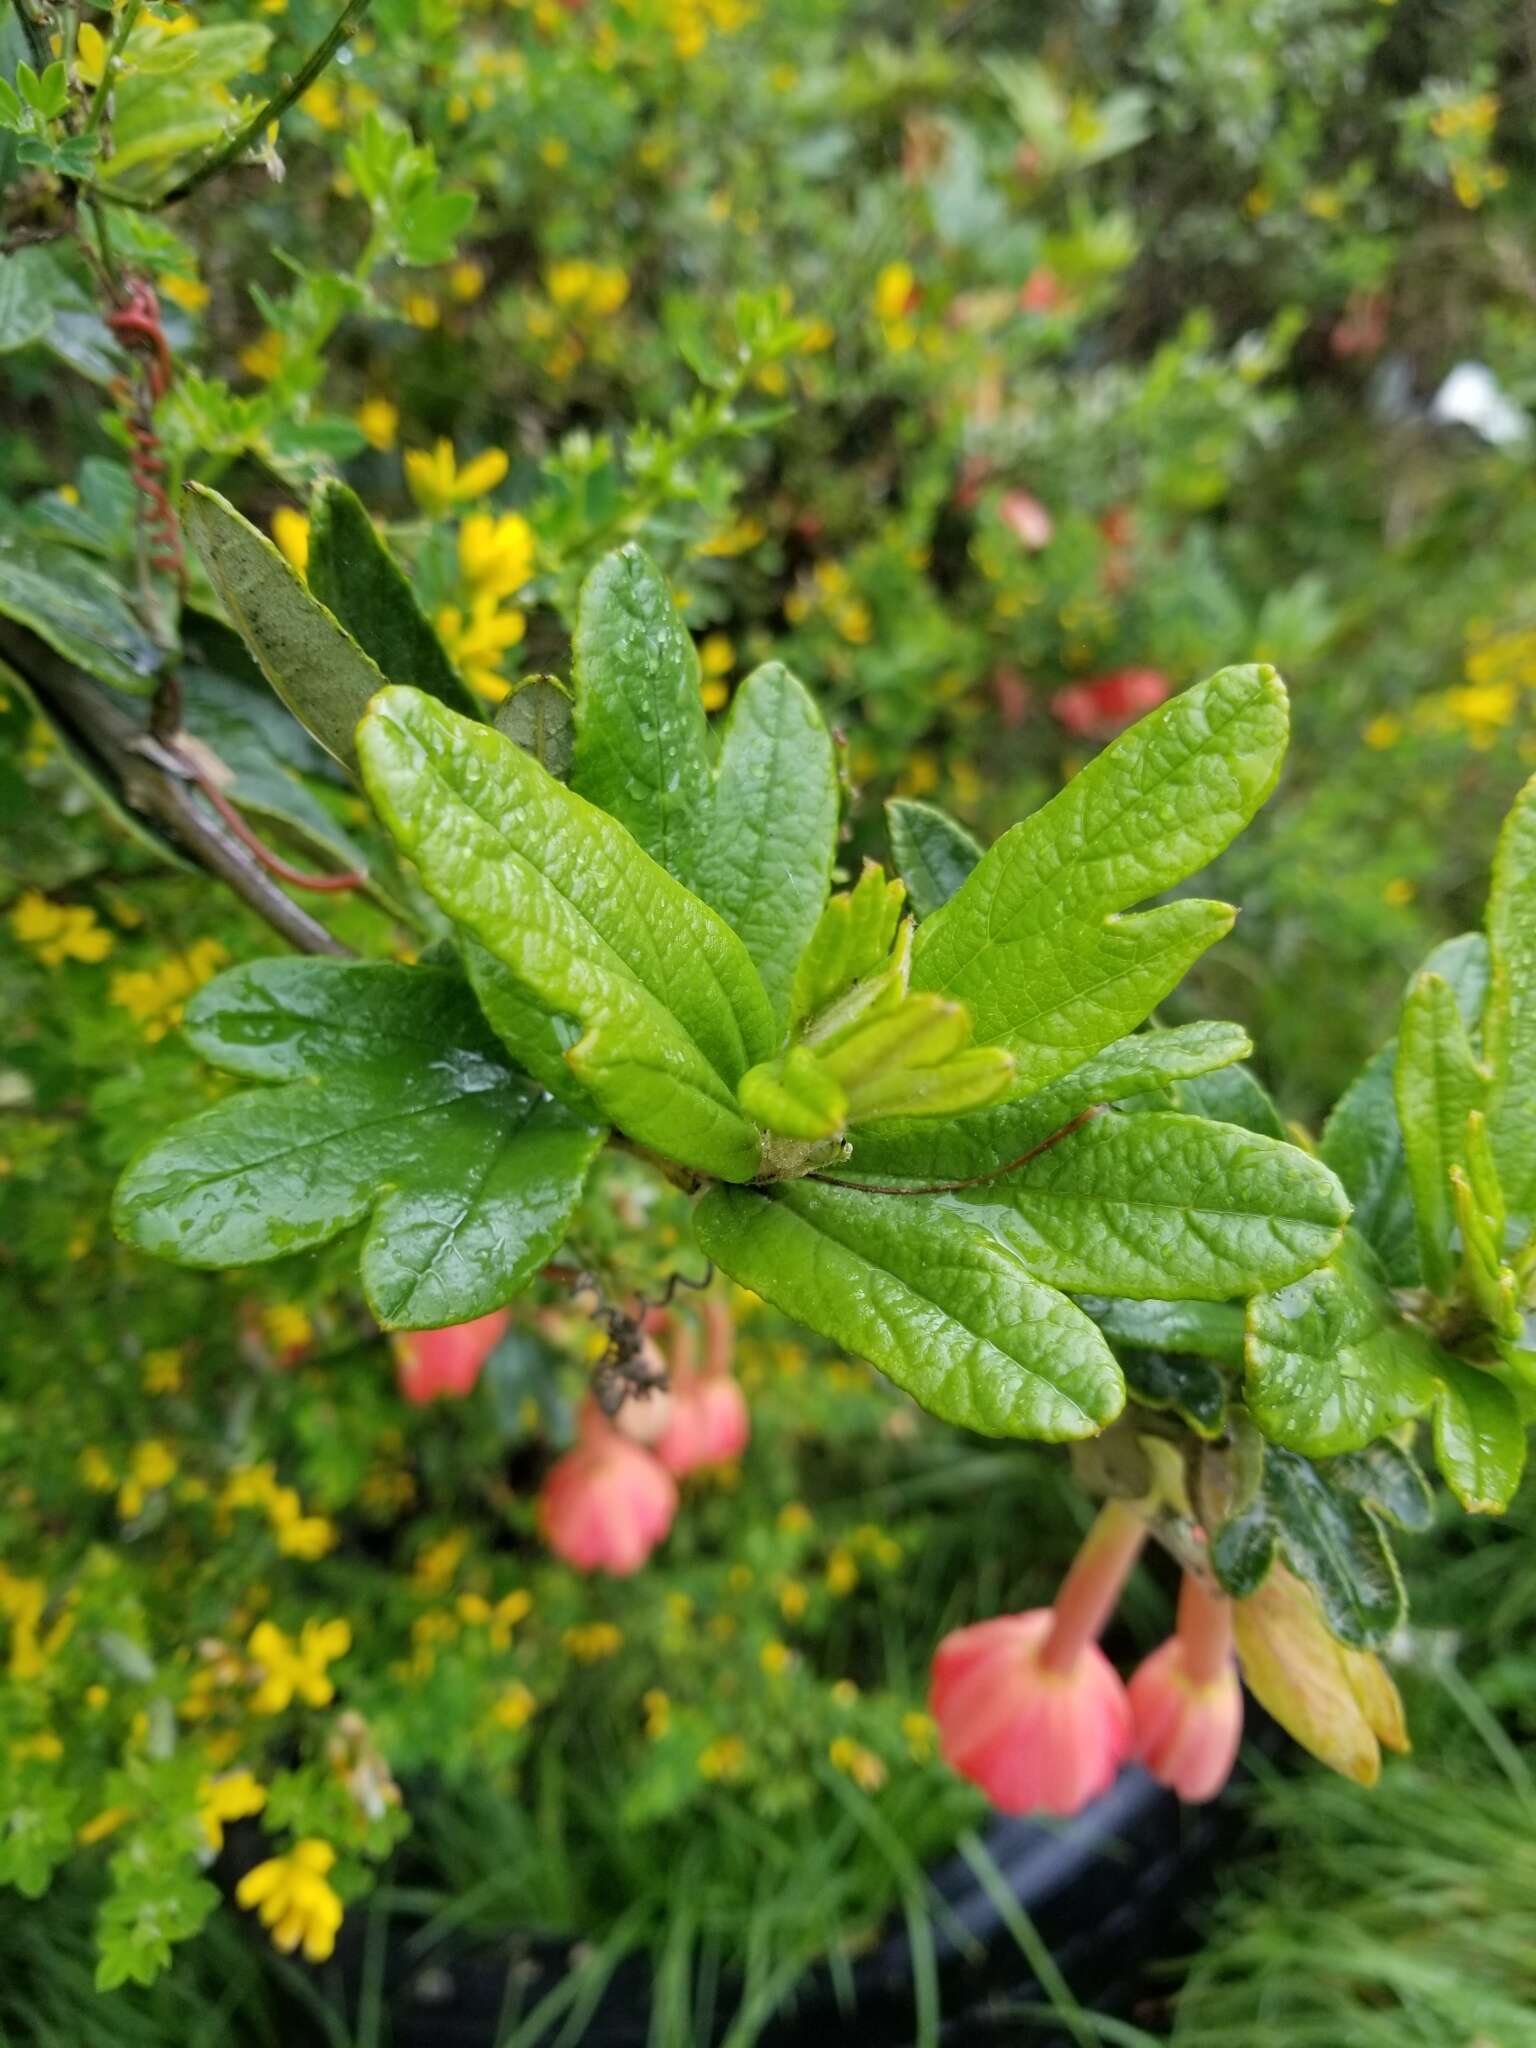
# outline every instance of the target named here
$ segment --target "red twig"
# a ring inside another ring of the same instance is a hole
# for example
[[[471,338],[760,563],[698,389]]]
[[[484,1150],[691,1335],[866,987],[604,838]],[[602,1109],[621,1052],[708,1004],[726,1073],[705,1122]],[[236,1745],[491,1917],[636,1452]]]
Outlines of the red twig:
[[[128,377],[114,379],[111,391],[121,407],[131,443],[131,479],[146,508],[150,567],[175,579],[185,590],[186,570],[178,519],[165,487],[166,467],[153,417],[154,408],[170,387],[174,372],[172,356],[161,325],[157,295],[147,279],[136,274],[124,280],[122,302],[106,315],[106,324],[121,346],[140,359],[141,381],[138,389]]]
[[[234,833],[269,873],[292,886],[319,893],[342,893],[366,886],[367,876],[359,871],[346,871],[333,875],[318,875],[297,870],[265,844],[212,780],[185,753],[178,750],[177,760]]]

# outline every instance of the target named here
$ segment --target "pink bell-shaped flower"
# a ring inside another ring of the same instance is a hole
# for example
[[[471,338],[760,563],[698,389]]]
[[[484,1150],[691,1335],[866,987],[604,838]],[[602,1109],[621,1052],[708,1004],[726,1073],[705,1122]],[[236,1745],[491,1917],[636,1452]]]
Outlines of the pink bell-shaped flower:
[[[638,1570],[668,1533],[678,1508],[675,1480],[651,1453],[630,1441],[612,1427],[594,1401],[584,1406],[577,1445],[558,1460],[545,1479],[538,1506],[540,1528],[551,1550],[578,1569],[627,1576]]]
[[[1212,1800],[1227,1782],[1236,1759],[1243,1725],[1242,1689],[1234,1656],[1231,1602],[1208,1591],[1194,1574],[1185,1573],[1181,1589],[1176,1633],[1143,1661],[1130,1680],[1129,1695],[1133,1715],[1135,1756],[1154,1777],[1189,1803]]]
[[[1006,1813],[1044,1810],[1062,1816],[1074,1814],[1109,1787],[1132,1748],[1132,1715],[1124,1685],[1096,1643],[1145,1538],[1145,1523],[1130,1507],[1112,1501],[1101,1512],[1051,1607],[998,1618],[955,1631],[940,1644],[932,1670],[930,1705],[946,1760]]]
[[[706,1353],[703,1371],[696,1370],[694,1336],[686,1324],[678,1324],[670,1373],[672,1408],[667,1427],[653,1445],[657,1456],[677,1477],[707,1466],[723,1465],[740,1456],[751,1437],[750,1416],[746,1400],[730,1369],[734,1343],[734,1326],[725,1303],[710,1299],[704,1303]]]
[[[508,1327],[509,1314],[504,1308],[464,1323],[431,1330],[397,1333],[393,1339],[399,1389],[407,1401],[420,1405],[439,1398],[463,1398],[471,1392],[488,1357]]]

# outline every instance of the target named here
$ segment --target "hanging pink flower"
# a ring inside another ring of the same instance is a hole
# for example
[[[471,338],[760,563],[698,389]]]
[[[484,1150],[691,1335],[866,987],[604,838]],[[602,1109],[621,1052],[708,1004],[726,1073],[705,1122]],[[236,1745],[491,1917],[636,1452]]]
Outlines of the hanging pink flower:
[[[464,1398],[473,1390],[486,1360],[508,1327],[509,1313],[504,1308],[464,1323],[431,1330],[397,1333],[392,1339],[399,1389],[407,1401],[422,1405],[439,1398]]]
[[[723,1302],[711,1299],[705,1302],[706,1353],[703,1370],[695,1369],[695,1344],[689,1326],[679,1323],[671,1367],[672,1410],[668,1427],[655,1443],[656,1456],[678,1477],[698,1469],[728,1463],[741,1455],[750,1439],[751,1425],[747,1402],[731,1371],[735,1332],[729,1310]]]
[[[1170,693],[1169,679],[1160,671],[1142,667],[1126,667],[1054,692],[1049,701],[1050,712],[1065,729],[1081,738],[1110,738],[1132,721],[1163,702]]]
[[[578,1443],[555,1463],[545,1480],[538,1503],[539,1523],[546,1542],[556,1554],[579,1569],[627,1576],[638,1570],[670,1530],[678,1506],[677,1488],[671,1475],[650,1452],[627,1440],[612,1427],[593,1400],[583,1406]]]
[[[955,1631],[940,1644],[932,1670],[930,1705],[946,1760],[1004,1812],[1074,1814],[1107,1789],[1131,1751],[1132,1715],[1124,1686],[1097,1644],[1145,1537],[1145,1522],[1125,1504],[1111,1502],[1102,1510],[1051,1607],[998,1618]]]
[[[1186,1572],[1181,1586],[1176,1633],[1142,1663],[1129,1682],[1136,1758],[1161,1783],[1192,1804],[1213,1799],[1230,1777],[1241,1739],[1244,1700],[1234,1655],[1231,1602],[1207,1591],[1198,1578]]]

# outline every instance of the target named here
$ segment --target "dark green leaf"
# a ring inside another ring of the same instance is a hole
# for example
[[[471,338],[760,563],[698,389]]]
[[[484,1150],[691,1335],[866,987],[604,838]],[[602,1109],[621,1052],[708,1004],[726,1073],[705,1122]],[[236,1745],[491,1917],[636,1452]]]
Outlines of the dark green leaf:
[[[493,720],[496,729],[533,757],[553,777],[564,780],[571,765],[574,741],[573,707],[569,695],[553,677],[534,676],[519,684],[496,710]]]
[[[1285,1139],[1286,1127],[1271,1097],[1245,1064],[1230,1064],[1212,1072],[1178,1081],[1172,1091],[1177,1108],[1212,1120],[1240,1127],[1270,1138]]]
[[[1419,1533],[1432,1526],[1435,1501],[1427,1479],[1412,1454],[1392,1439],[1383,1438],[1361,1450],[1328,1461],[1324,1471],[1329,1484],[1354,1494],[1396,1527]]]
[[[1418,1225],[1420,1264],[1426,1285],[1437,1295],[1449,1292],[1457,1262],[1452,1243],[1455,1218],[1450,1177],[1453,1168],[1467,1168],[1467,1116],[1485,1107],[1488,1080],[1477,1062],[1451,986],[1438,975],[1425,972],[1415,980],[1404,1003],[1395,1069],[1395,1094]]]
[[[1067,1440],[1091,1436],[1111,1422],[1124,1404],[1120,1367],[1092,1322],[1062,1296],[1032,1280],[1009,1250],[971,1220],[925,1198],[892,1200],[800,1180],[771,1193],[717,1187],[702,1198],[695,1212],[695,1234],[702,1249],[732,1278],[878,1367],[936,1417],[985,1434]]]
[[[1271,1445],[1265,1460],[1263,1497],[1281,1555],[1292,1571],[1316,1592],[1326,1625],[1337,1640],[1355,1649],[1375,1649],[1385,1642],[1402,1620],[1406,1606],[1401,1578],[1387,1536],[1376,1516],[1358,1497],[1336,1488],[1308,1460]]]
[[[1233,1365],[1242,1363],[1245,1319],[1243,1309],[1231,1304],[1194,1301],[1125,1300],[1082,1294],[1077,1300],[1115,1345],[1188,1354]]]
[[[482,1315],[512,1299],[561,1241],[601,1135],[544,1098],[505,1061],[465,986],[450,973],[380,964],[278,959],[234,970],[207,985],[188,1006],[187,1033],[198,1050],[230,1071],[278,1085],[238,1093],[151,1143],[132,1163],[116,1190],[113,1219],[120,1234],[141,1249],[197,1267],[255,1263],[316,1246],[371,1215],[362,1253],[363,1289],[380,1320],[398,1327],[437,1327]]]
[[[915,915],[922,919],[940,908],[953,896],[982,858],[983,849],[968,831],[937,808],[912,799],[892,798],[885,807],[893,858]]]
[[[413,685],[465,714],[476,715],[481,707],[463,682],[417,602],[413,589],[356,494],[337,480],[323,482],[312,503],[307,579],[311,594],[332,613],[388,681]]]
[[[1176,1413],[1197,1435],[1211,1440],[1219,1436],[1224,1428],[1227,1411],[1227,1383],[1221,1371],[1204,1360],[1133,1348],[1121,1362],[1130,1398],[1144,1406]]]

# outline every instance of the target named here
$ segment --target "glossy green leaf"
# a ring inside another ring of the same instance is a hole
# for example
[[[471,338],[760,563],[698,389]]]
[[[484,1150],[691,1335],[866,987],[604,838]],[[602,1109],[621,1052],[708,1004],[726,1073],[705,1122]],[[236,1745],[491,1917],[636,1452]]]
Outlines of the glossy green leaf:
[[[1126,1300],[1081,1293],[1077,1301],[1117,1346],[1187,1354],[1231,1364],[1242,1363],[1245,1325],[1244,1309],[1232,1304],[1195,1301]]]
[[[459,675],[417,601],[411,585],[355,493],[334,478],[323,483],[312,501],[307,583],[311,594],[332,613],[389,682],[413,685],[463,713],[477,715],[480,707]]]
[[[1115,1418],[1124,1403],[1123,1379],[1112,1353],[1091,1321],[1062,1296],[1032,1280],[1009,1250],[970,1219],[926,1198],[892,1200],[801,1180],[769,1193],[721,1188],[706,1193],[695,1211],[695,1234],[702,1249],[732,1278],[880,1369],[936,1417],[985,1434],[1067,1440],[1094,1435]]]
[[[728,926],[645,855],[621,825],[551,778],[531,757],[490,728],[465,720],[418,692],[392,686],[378,696],[358,736],[364,778],[375,806],[435,900],[548,1012],[576,1020],[582,1034],[564,1058],[608,1118],[642,1144],[706,1173],[744,1181],[757,1171],[760,1138],[734,1099],[741,1075],[772,1052],[774,1028],[766,997],[743,945]]]
[[[1248,1405],[1270,1439],[1308,1456],[1324,1456],[1359,1448],[1428,1408],[1434,1396],[1434,1351],[1427,1339],[1400,1317],[1383,1283],[1379,1265],[1364,1240],[1351,1230],[1328,1264],[1276,1292],[1256,1297],[1249,1305],[1246,1353]]]
[[[1020,1088],[1042,1088],[1142,1021],[1205,948],[1230,928],[1233,912],[1225,905],[1185,899],[1131,916],[1129,907],[1169,888],[1220,852],[1253,815],[1275,784],[1288,733],[1284,687],[1268,667],[1231,668],[1175,698],[1115,741],[1045,807],[1001,837],[952,900],[917,928],[912,985],[961,999],[971,1011],[978,1041],[1005,1045],[1019,1060]]]
[[[865,860],[856,884],[829,897],[797,964],[792,985],[789,1014],[792,1021],[808,1020],[804,1034],[812,1044],[834,1043],[843,1031],[905,995],[910,975],[909,927],[898,937],[905,891],[899,879],[887,878],[876,863]]]
[[[753,959],[778,1019],[785,1015],[797,963],[815,931],[827,897],[836,845],[839,796],[835,752],[820,713],[801,683],[782,665],[770,662],[754,670],[737,690],[724,725],[719,763],[711,793],[696,816],[687,876],[693,889],[740,935]]]
[[[279,697],[321,745],[348,769],[357,769],[355,732],[373,694],[384,686],[385,676],[335,617],[308,590],[274,545],[222,498],[202,485],[187,486],[185,522],[230,618]]]
[[[1204,1074],[1179,1081],[1172,1090],[1174,1102],[1179,1109],[1272,1138],[1285,1139],[1286,1127],[1271,1097],[1246,1065],[1235,1063]]]
[[[574,714],[570,696],[553,677],[534,675],[518,685],[497,708],[493,720],[496,729],[533,757],[549,774],[563,780],[570,770],[574,744]]]
[[[1491,960],[1491,977],[1485,1029],[1485,1055],[1493,1077],[1489,1110],[1490,1140],[1511,1215],[1525,1232],[1536,1226],[1536,779],[1523,787],[1503,826],[1495,858],[1487,921]]]
[[[1407,1286],[1420,1282],[1416,1219],[1395,1095],[1395,1038],[1374,1055],[1338,1101],[1322,1132],[1320,1155],[1340,1179],[1354,1204],[1353,1225],[1378,1255],[1390,1285]],[[1437,974],[1454,990],[1464,1023],[1473,1031],[1482,1012],[1488,981],[1488,947],[1483,935],[1469,932],[1445,942],[1431,952],[1419,973]]]
[[[843,1128],[848,1118],[848,1100],[840,1084],[806,1047],[794,1045],[774,1060],[749,1070],[738,1087],[738,1098],[749,1117],[763,1128],[786,1137],[808,1142],[832,1136]]]
[[[1342,1191],[1328,1170],[1296,1148],[1228,1126],[1170,1113],[1124,1115],[1109,1110],[1001,1179],[939,1198],[985,1219],[1038,1279],[1062,1288],[1123,1297],[1220,1301],[1292,1281],[1327,1258],[1337,1245],[1348,1211]]]
[[[1387,1536],[1375,1514],[1357,1495],[1335,1486],[1308,1460],[1273,1446],[1266,1453],[1262,1497],[1280,1553],[1292,1571],[1316,1592],[1325,1623],[1336,1639],[1354,1649],[1373,1649],[1384,1643],[1402,1620],[1406,1609],[1403,1585]]]
[[[589,575],[581,591],[573,647],[576,735],[571,775],[573,789],[620,822],[642,849],[683,883],[691,887],[698,821],[709,802],[712,787],[697,655],[664,578],[643,551],[631,544],[603,558]]]
[[[465,933],[459,934],[459,951],[467,977],[488,1023],[519,1066],[533,1076],[551,1094],[578,1115],[595,1122],[606,1121],[596,1103],[577,1080],[565,1056],[581,1038],[581,1027],[571,1018],[554,1013],[518,983],[509,968]]]
[[[104,565],[68,547],[35,541],[23,533],[0,529],[0,614],[29,629],[69,662],[100,681],[133,695],[146,695],[153,691],[167,656],[142,629],[124,588]]]
[[[1216,1367],[1203,1359],[1174,1356],[1163,1352],[1133,1349],[1121,1362],[1130,1398],[1146,1407],[1176,1413],[1197,1435],[1210,1440],[1220,1436],[1227,1417],[1227,1381]]]
[[[46,247],[23,247],[0,258],[0,353],[12,352],[42,337],[50,326],[56,304],[65,287],[56,251]]]
[[[1252,1048],[1246,1035],[1234,1024],[1211,1022],[1133,1034],[1110,1045],[1049,1088],[966,1115],[940,1126],[888,1121],[858,1131],[849,1177],[955,1181],[998,1168],[1059,1131],[1092,1105],[1113,1103],[1241,1058]]]
[[[1433,1438],[1437,1466],[1463,1509],[1470,1513],[1503,1513],[1515,1494],[1526,1462],[1526,1435],[1517,1404],[1509,1389],[1489,1372],[1441,1353],[1434,1364],[1437,1387],[1433,1418]]]
[[[462,981],[435,969],[312,960],[274,960],[231,971],[206,986],[187,1007],[187,1036],[204,1055],[229,1071],[276,1085],[241,1092],[177,1127],[141,1152],[121,1179],[114,1203],[114,1225],[137,1248],[189,1265],[216,1267],[260,1262],[316,1246],[371,1216],[360,1262],[364,1291],[380,1320],[399,1327],[435,1327],[485,1314],[513,1297],[560,1242],[602,1135],[544,1098],[507,1063]]]
[[[1423,1532],[1433,1524],[1435,1499],[1425,1475],[1411,1453],[1394,1440],[1385,1437],[1360,1450],[1328,1461],[1325,1470],[1329,1484],[1355,1494],[1375,1511],[1397,1527],[1412,1532]]]
[[[966,829],[935,807],[912,799],[892,798],[884,806],[894,862],[916,917],[925,918],[942,907],[953,896],[983,857],[983,848]]]
[[[1455,1219],[1450,1179],[1452,1167],[1465,1168],[1467,1116],[1485,1107],[1487,1080],[1477,1061],[1452,988],[1441,976],[1425,972],[1415,980],[1404,1003],[1395,1068],[1395,1094],[1418,1225],[1420,1264],[1425,1283],[1437,1295],[1448,1291],[1457,1265],[1451,1243]]]

